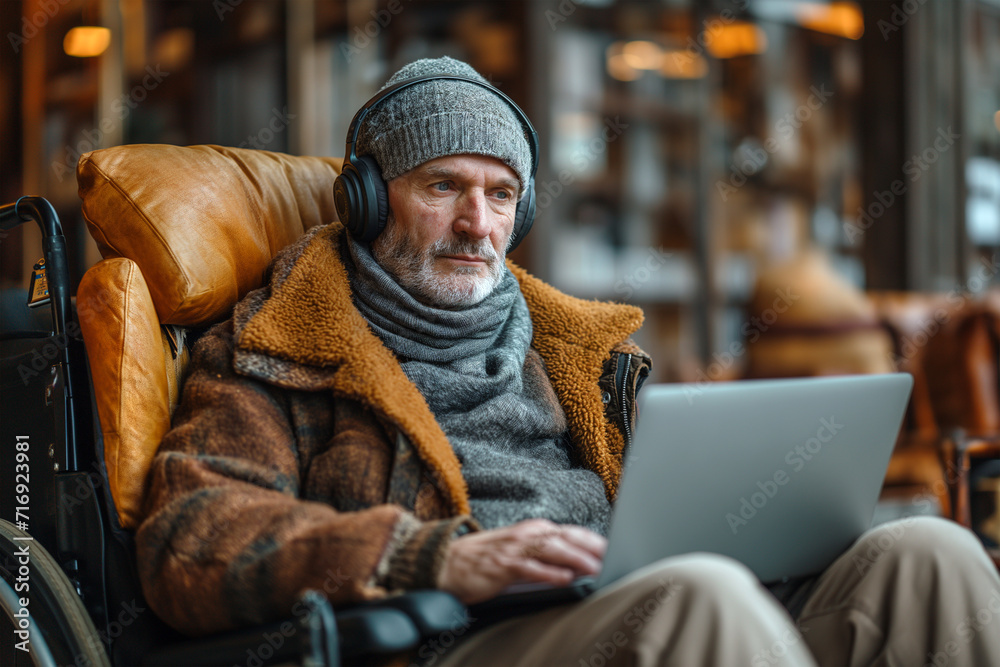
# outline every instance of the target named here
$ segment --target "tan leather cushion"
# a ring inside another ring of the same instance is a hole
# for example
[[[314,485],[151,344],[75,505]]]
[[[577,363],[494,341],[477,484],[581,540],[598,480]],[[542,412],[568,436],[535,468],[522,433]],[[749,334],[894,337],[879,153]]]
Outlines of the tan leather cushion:
[[[178,371],[154,310],[146,282],[136,263],[123,257],[99,262],[84,275],[77,292],[77,310],[89,360],[104,443],[104,455],[110,489],[123,527],[136,528],[140,519],[146,477],[160,440],[169,427],[171,411],[176,403],[176,390],[171,397],[170,387]]]
[[[298,157],[254,150],[206,146],[131,145],[90,152],[81,157],[77,175],[85,219],[106,260],[89,269],[78,288],[77,305],[88,354],[102,431],[109,484],[123,526],[134,529],[139,524],[148,469],[170,421],[186,356],[184,352],[175,357],[161,323],[198,326],[226,318],[236,300],[261,284],[265,267],[276,252],[310,228],[336,219],[331,186],[340,169],[341,159]]]
[[[128,257],[136,262],[144,275],[161,323],[199,325],[226,317],[233,303],[260,284],[263,272],[275,253],[311,227],[336,220],[332,186],[343,161],[332,158],[299,157],[263,151],[210,146],[129,145],[89,152],[81,157],[76,171],[85,220],[104,257]]]

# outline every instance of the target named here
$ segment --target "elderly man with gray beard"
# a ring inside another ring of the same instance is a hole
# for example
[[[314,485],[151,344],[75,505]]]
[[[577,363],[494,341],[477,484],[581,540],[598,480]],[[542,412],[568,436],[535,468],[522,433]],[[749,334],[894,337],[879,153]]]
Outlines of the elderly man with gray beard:
[[[630,339],[643,317],[635,307],[569,298],[503,258],[530,228],[537,145],[526,117],[467,64],[443,58],[413,62],[396,73],[351,125],[348,163],[336,185],[343,221],[315,229],[275,257],[266,286],[250,294],[197,344],[180,406],[154,463],[146,517],[137,535],[141,574],[149,604],[175,628],[197,635],[286,616],[305,589],[324,590],[334,603],[358,602],[418,588],[440,588],[469,604],[491,599],[515,583],[538,582],[561,586],[599,571],[634,414],[635,398],[651,362]],[[741,564],[721,556],[694,554],[664,559],[578,602],[562,605],[469,633],[447,654],[425,648],[416,657],[446,665],[839,665],[1000,664],[1000,580],[971,533],[940,519],[916,519],[871,530],[819,577],[768,590]],[[986,612],[995,625],[972,626]]]

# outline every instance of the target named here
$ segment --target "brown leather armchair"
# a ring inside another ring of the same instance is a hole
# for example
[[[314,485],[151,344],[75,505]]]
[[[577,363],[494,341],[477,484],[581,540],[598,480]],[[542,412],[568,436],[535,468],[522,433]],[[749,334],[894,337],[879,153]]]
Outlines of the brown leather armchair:
[[[102,454],[111,515],[109,530],[127,535],[140,524],[149,469],[177,401],[188,357],[187,334],[227,318],[235,302],[262,284],[266,267],[276,252],[314,226],[336,220],[332,185],[341,168],[341,159],[292,156],[262,151],[209,146],[131,145],[95,151],[82,155],[77,172],[84,217],[104,259],[86,271],[77,291],[77,310],[90,368],[103,445]],[[311,612],[309,624],[297,618],[295,641],[287,637],[288,620],[271,631],[254,628],[221,637],[163,645],[149,653],[149,641],[135,649],[147,665],[234,663],[247,661],[247,644],[262,651],[249,653],[261,663],[283,662],[290,654],[313,664],[335,664],[339,656],[396,655],[415,646],[421,637],[432,637],[448,629],[464,609],[455,599],[439,591],[420,591],[333,615],[325,599],[303,599]],[[260,642],[280,631],[285,657]]]
[[[970,482],[970,471],[974,462],[1000,461],[1000,292],[992,291],[978,299],[961,298],[951,319],[943,324],[940,333],[928,341],[924,364],[935,418],[943,434],[946,469],[953,502],[953,518],[966,526],[973,527],[973,514],[970,502],[973,491]],[[1000,517],[1000,496],[993,504],[994,522]],[[1000,549],[992,549],[991,556],[1000,568]],[[1000,532],[992,532],[991,537],[995,542],[1000,541]]]
[[[938,496],[945,514],[965,526],[972,527],[970,468],[975,459],[1000,460],[1000,292],[990,292],[980,298],[958,293],[914,293],[879,292],[869,294],[893,338],[895,358],[900,370],[913,374],[914,388],[903,438],[893,458],[887,478],[898,482],[923,483]],[[990,554],[1000,568],[1000,552],[994,549]]]

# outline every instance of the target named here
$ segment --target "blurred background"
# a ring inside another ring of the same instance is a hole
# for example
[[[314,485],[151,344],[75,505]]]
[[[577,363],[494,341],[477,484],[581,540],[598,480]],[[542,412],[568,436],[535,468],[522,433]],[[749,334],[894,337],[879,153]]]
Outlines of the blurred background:
[[[449,55],[467,61],[528,111],[541,138],[537,222],[514,259],[569,294],[638,304],[648,317],[636,341],[654,356],[654,381],[704,382],[738,378],[907,370],[918,379],[906,431],[923,437],[925,457],[893,459],[902,487],[920,477],[942,513],[955,514],[954,483],[974,436],[1000,431],[998,372],[1000,253],[1000,0],[498,0],[0,0],[2,70],[0,74],[0,201],[38,193],[54,203],[70,236],[74,282],[100,257],[81,218],[74,171],[78,157],[89,150],[129,143],[217,144],[317,156],[342,156],[347,125],[354,113],[398,67],[416,58]],[[5,328],[23,315],[24,286],[42,247],[36,231],[25,225],[1,240],[0,270],[5,296]]]

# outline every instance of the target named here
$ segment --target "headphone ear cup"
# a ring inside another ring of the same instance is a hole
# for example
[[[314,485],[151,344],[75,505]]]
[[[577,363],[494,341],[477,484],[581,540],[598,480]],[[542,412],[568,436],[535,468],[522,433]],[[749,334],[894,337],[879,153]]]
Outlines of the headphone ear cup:
[[[334,184],[334,194],[335,204],[340,220],[356,240],[363,242],[372,242],[384,229],[388,213],[388,198],[387,187],[381,176],[379,166],[371,156],[365,155],[353,162],[345,163],[340,174]]]
[[[359,206],[360,192],[357,173],[353,166],[350,162],[345,162],[340,173],[336,179],[333,186],[335,207],[340,221],[352,236],[356,237],[359,231],[363,226],[360,219],[361,215],[358,210]]]
[[[510,243],[508,249],[508,253],[516,248],[528,233],[532,227],[536,211],[536,206],[534,180],[530,180],[527,189],[516,206],[514,225]]]
[[[370,237],[364,240],[371,242],[383,232],[386,226],[389,210],[389,204],[387,183],[383,180],[380,168],[373,157],[367,155],[360,158],[367,166],[370,176],[374,198],[372,207],[376,223],[372,226]]]

